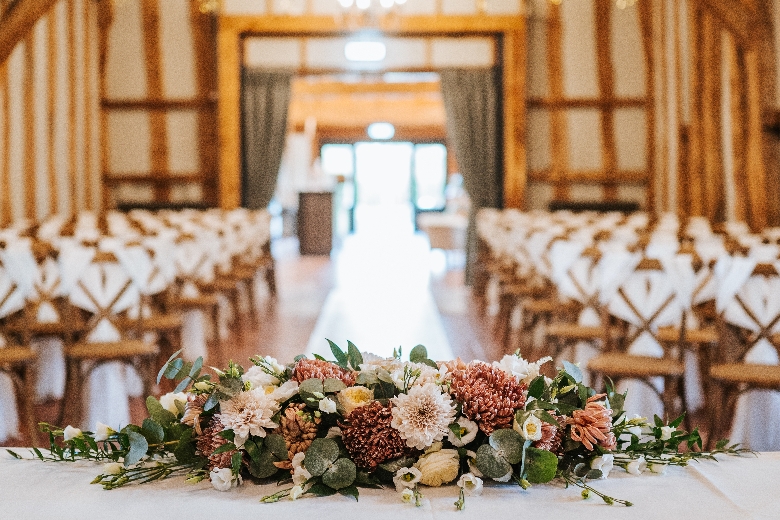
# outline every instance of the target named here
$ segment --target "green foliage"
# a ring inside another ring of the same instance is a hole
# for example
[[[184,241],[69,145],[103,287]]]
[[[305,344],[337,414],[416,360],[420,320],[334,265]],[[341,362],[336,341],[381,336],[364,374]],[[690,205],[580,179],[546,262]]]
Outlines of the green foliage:
[[[531,447],[528,447],[525,451],[525,465],[526,475],[523,476],[531,483],[535,484],[548,483],[555,478],[558,467],[558,459],[556,455],[551,452]]]

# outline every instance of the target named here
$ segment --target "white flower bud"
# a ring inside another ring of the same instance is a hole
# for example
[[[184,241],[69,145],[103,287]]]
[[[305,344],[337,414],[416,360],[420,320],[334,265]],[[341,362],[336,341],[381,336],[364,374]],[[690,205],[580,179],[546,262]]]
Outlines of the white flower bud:
[[[233,487],[239,485],[240,481],[234,477],[231,468],[216,468],[210,472],[210,479],[213,487],[220,491],[227,491]]]
[[[95,434],[94,439],[99,442],[102,441],[106,441],[110,435],[116,432],[112,428],[107,425],[97,421],[95,429]]]
[[[187,396],[184,392],[174,393],[170,392],[162,396],[161,396],[159,401],[163,408],[175,415],[179,416],[179,411],[176,405],[176,401],[180,401],[183,405],[187,403]]]
[[[643,456],[641,456],[638,458],[633,460],[627,465],[626,470],[629,473],[635,475],[639,475],[647,468],[647,464]]]
[[[119,475],[123,468],[123,464],[116,462],[113,462],[104,464],[103,469],[103,473],[107,475]]]
[[[671,439],[672,433],[676,431],[676,428],[672,426],[665,426],[661,427],[661,435],[660,440],[667,440]]]
[[[319,410],[325,413],[336,413],[336,403],[329,397],[325,398],[320,400],[318,406]]]
[[[289,496],[291,500],[295,500],[300,497],[303,493],[304,491],[302,486],[300,485],[296,485],[290,490],[290,494]]]
[[[83,435],[81,430],[70,425],[69,425],[64,429],[63,434],[64,440],[67,441],[80,437]]]
[[[597,469],[602,471],[601,479],[606,479],[614,464],[614,455],[610,454],[605,454],[594,458],[591,462],[591,469]]]
[[[483,489],[483,480],[470,473],[466,473],[461,476],[457,483],[458,486],[463,489],[464,493],[469,496],[479,496]]]

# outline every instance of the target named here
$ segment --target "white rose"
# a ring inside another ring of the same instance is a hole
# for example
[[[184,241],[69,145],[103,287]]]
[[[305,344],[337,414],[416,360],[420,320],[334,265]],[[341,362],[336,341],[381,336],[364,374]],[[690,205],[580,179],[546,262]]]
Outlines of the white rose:
[[[176,405],[176,401],[180,401],[183,405],[187,403],[187,396],[184,392],[174,393],[170,392],[160,397],[159,401],[163,408],[175,415],[179,416],[179,411]]]
[[[63,431],[64,440],[67,441],[77,438],[82,436],[82,431],[78,428],[73,427],[69,424]]]
[[[591,461],[591,469],[597,469],[602,471],[602,475],[601,479],[606,479],[609,473],[612,469],[614,464],[614,456],[611,454],[604,454],[604,455],[596,457]]]
[[[427,454],[421,457],[414,466],[420,470],[422,474],[420,483],[428,486],[437,487],[443,484],[451,482],[457,478],[459,470],[459,458],[457,450],[451,449],[442,449],[442,450]]]
[[[109,436],[116,432],[112,428],[107,425],[97,421],[95,429],[95,434],[94,439],[99,442],[107,440]]]
[[[210,479],[214,488],[220,491],[227,491],[240,484],[239,480],[234,477],[231,468],[215,468],[210,473]]]
[[[405,488],[412,488],[420,481],[422,474],[418,468],[414,467],[407,468],[405,467],[397,471],[393,478],[394,483],[397,491],[401,492]]]
[[[513,429],[522,435],[523,438],[527,440],[536,441],[540,440],[542,436],[542,421],[533,414],[530,414],[523,423],[522,426],[515,420],[513,423]]]
[[[261,367],[253,365],[243,374],[241,378],[244,383],[249,382],[251,386],[250,389],[261,388],[269,386],[275,386],[279,384],[279,379],[273,375],[269,374]]]
[[[665,426],[661,427],[661,435],[660,440],[667,440],[671,439],[672,435],[676,430],[676,428],[672,426]]]
[[[320,400],[318,407],[319,410],[325,413],[336,413],[336,403],[329,397],[325,398]]]
[[[123,468],[123,464],[116,462],[113,462],[104,464],[103,469],[103,473],[107,475],[119,475]]]
[[[448,436],[449,441],[456,447],[462,447],[474,440],[479,430],[478,425],[464,416],[461,416],[456,422],[460,428],[460,438],[458,438],[451,430]]]
[[[271,394],[271,397],[278,402],[281,403],[289,399],[298,393],[299,386],[297,382],[291,380],[287,381],[277,388],[275,388]]]
[[[544,357],[533,363],[515,355],[505,355],[500,362],[493,362],[493,366],[502,370],[509,375],[515,377],[518,382],[527,384],[540,375],[540,366],[552,360],[552,357]]]
[[[643,456],[641,456],[638,458],[633,460],[627,465],[626,470],[629,473],[633,475],[639,475],[647,468],[647,464]]]
[[[479,496],[483,489],[483,481],[478,477],[470,473],[466,473],[461,476],[457,483],[458,486],[463,489],[464,493],[469,496]]]
[[[290,494],[289,496],[290,500],[295,500],[299,498],[303,493],[304,491],[302,486],[300,485],[296,485],[290,490]]]
[[[354,409],[369,404],[373,399],[373,391],[363,386],[352,386],[340,391],[338,395],[338,399],[344,410],[344,417],[348,416]]]

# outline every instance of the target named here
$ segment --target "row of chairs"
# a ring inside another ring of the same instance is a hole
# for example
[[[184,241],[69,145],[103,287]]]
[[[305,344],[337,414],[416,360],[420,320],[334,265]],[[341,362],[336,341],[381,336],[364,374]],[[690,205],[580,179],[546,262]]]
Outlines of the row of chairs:
[[[771,289],[780,283],[776,261],[739,256],[739,251],[702,261],[692,240],[684,240],[662,255],[648,246],[653,237],[653,229],[640,229],[635,240],[621,248],[610,242],[610,233],[594,233],[590,242],[577,233],[578,225],[551,233],[540,228],[523,233],[513,229],[514,240],[532,242],[541,233],[548,233],[536,262],[527,262],[529,256],[498,254],[490,246],[490,225],[483,222],[480,261],[485,277],[475,293],[485,295],[485,279],[493,280],[497,289],[498,310],[494,330],[508,351],[519,347],[524,356],[576,356],[578,351],[587,353],[579,357],[595,381],[639,381],[658,398],[668,416],[690,409],[686,384],[702,380],[711,440],[727,435],[740,396],[753,389],[780,390],[780,292]],[[520,309],[520,326],[512,328],[514,309]],[[615,220],[610,225],[619,230],[621,221]],[[759,414],[772,414],[772,410],[754,410]]]
[[[52,359],[44,359],[31,346],[38,337],[59,338],[65,367],[65,386],[59,420],[80,425],[84,414],[82,396],[91,375],[112,364],[114,370],[129,366],[140,379],[144,396],[152,393],[155,367],[172,352],[183,346],[182,334],[188,314],[211,316],[211,329],[217,332],[222,321],[219,312],[228,301],[234,318],[243,310],[253,314],[255,307],[255,277],[262,274],[275,295],[274,268],[267,233],[235,249],[225,262],[218,258],[228,247],[205,226],[168,235],[145,230],[141,233],[106,235],[104,229],[97,240],[82,241],[68,236],[45,241],[37,237],[15,236],[0,247],[0,348],[0,371],[11,376],[29,433],[35,439],[35,417],[33,411],[37,372],[45,378],[50,376]],[[238,301],[239,286],[249,290],[250,306],[241,306]],[[162,222],[167,218],[159,215],[145,215],[139,220]],[[184,353],[193,358],[206,353],[203,346]],[[102,399],[93,389],[89,406]],[[188,215],[188,221],[203,215]],[[259,224],[268,221],[259,214]],[[103,410],[112,408],[104,403]]]

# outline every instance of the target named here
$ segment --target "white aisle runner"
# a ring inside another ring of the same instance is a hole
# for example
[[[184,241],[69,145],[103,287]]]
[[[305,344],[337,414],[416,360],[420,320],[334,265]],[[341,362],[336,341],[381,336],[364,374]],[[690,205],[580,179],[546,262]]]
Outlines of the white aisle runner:
[[[347,340],[351,341],[362,351],[367,351],[383,357],[392,356],[394,348],[402,347],[405,355],[417,344],[426,345],[430,359],[447,360],[454,357],[432,294],[429,288],[430,250],[427,239],[420,235],[364,232],[347,237],[336,259],[336,285],[327,298],[309,341],[306,354],[319,354],[329,359],[333,358],[326,337],[346,350]]]

